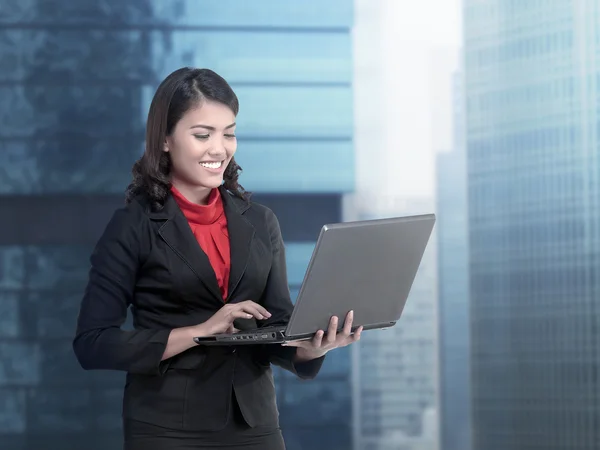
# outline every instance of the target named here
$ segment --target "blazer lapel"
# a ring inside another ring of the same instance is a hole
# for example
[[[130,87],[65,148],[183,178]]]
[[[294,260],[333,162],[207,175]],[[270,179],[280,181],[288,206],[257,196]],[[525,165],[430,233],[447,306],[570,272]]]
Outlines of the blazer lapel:
[[[223,301],[216,276],[208,257],[201,248],[196,239],[185,217],[176,204],[175,200],[170,195],[165,206],[166,212],[169,213],[169,218],[159,229],[159,235],[196,275],[212,295],[211,299],[216,301],[222,306]]]
[[[250,255],[252,243],[255,234],[255,230],[251,223],[244,218],[243,214],[249,206],[247,203],[229,194],[225,188],[221,187],[220,189],[222,196],[228,225],[228,229],[230,244],[230,257],[231,265],[227,300],[231,299],[234,292],[245,272]],[[239,299],[239,301],[243,301],[247,299]]]

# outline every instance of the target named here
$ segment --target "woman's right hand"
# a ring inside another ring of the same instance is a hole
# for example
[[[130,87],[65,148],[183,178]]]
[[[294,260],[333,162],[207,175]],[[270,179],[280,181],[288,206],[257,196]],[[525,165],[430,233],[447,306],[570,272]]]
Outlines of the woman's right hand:
[[[212,317],[198,326],[200,334],[207,336],[222,333],[234,332],[233,322],[237,319],[249,319],[254,318],[257,320],[264,320],[270,318],[271,314],[262,306],[250,300],[241,302],[226,304],[217,311]]]

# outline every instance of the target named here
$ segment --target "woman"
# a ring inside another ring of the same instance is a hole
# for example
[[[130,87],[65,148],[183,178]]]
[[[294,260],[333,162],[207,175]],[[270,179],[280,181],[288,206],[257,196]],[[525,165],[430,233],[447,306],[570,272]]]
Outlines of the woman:
[[[237,148],[235,133],[238,99],[225,80],[210,70],[183,68],[172,73],[161,83],[153,99],[148,116],[145,153],[133,168],[133,180],[127,191],[127,206],[115,212],[92,255],[89,280],[82,303],[73,347],[83,369],[107,369],[127,371],[123,408],[125,449],[269,449],[285,449],[279,426],[271,364],[276,364],[304,379],[316,377],[327,352],[360,339],[360,330],[351,336],[352,314],[345,317],[343,331],[338,334],[338,319],[333,317],[326,334],[321,329],[312,340],[285,345],[254,345],[223,347],[196,346],[192,337],[288,323],[292,308],[287,282],[284,247],[278,221],[270,209],[252,202],[238,182],[240,168],[233,159]],[[121,330],[129,306],[133,313],[134,330]]]

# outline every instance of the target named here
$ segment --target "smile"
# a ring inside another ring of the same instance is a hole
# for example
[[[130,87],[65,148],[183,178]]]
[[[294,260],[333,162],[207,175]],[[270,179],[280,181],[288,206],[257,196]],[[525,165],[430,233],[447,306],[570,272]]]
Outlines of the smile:
[[[206,168],[213,169],[218,169],[222,167],[223,161],[220,161],[216,162],[201,162],[200,165]]]

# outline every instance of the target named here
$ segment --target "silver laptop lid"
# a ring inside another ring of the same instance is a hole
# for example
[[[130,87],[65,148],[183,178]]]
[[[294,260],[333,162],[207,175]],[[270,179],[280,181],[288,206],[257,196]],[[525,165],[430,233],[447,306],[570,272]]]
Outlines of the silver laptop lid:
[[[348,310],[354,310],[354,325],[364,325],[390,326],[400,318],[432,231],[436,219],[434,214],[362,221],[325,225],[322,229],[306,272],[293,313],[286,331],[287,336],[299,336],[327,329],[330,317],[334,315],[340,317],[340,328]]]

